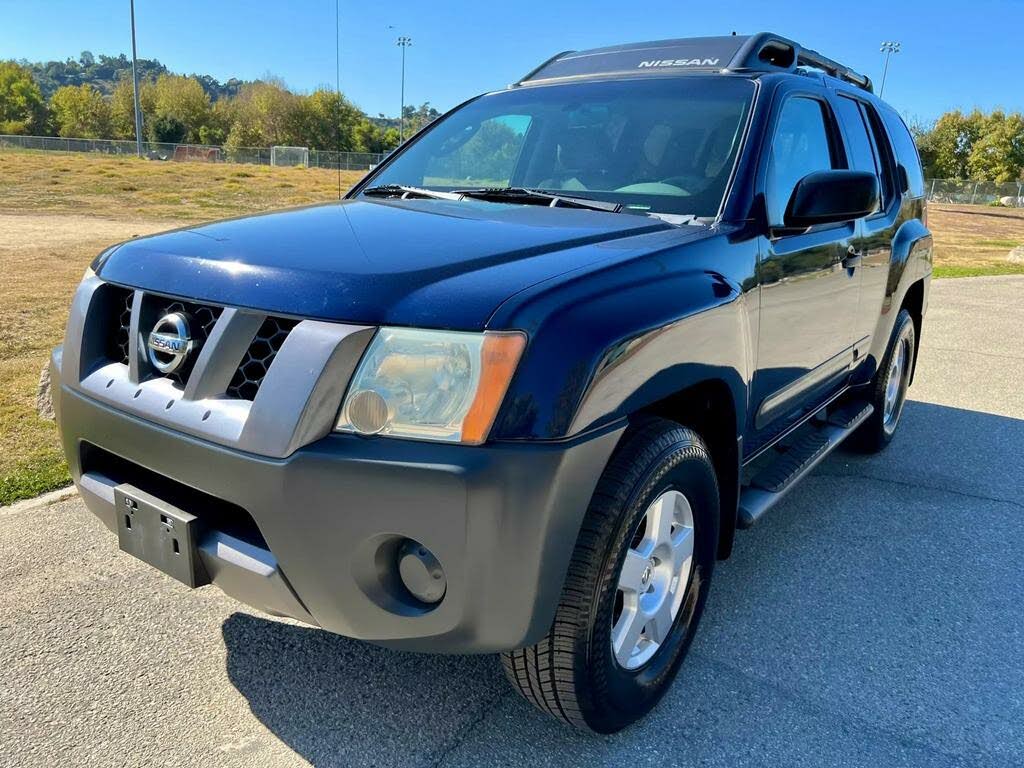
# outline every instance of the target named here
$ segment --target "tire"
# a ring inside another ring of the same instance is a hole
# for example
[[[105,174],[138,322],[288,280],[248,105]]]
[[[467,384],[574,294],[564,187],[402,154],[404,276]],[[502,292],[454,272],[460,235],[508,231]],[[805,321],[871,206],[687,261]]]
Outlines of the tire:
[[[905,402],[911,374],[914,369],[916,349],[916,333],[913,320],[907,309],[901,309],[896,320],[885,357],[879,367],[869,387],[869,400],[874,407],[874,413],[854,432],[852,444],[862,451],[870,453],[881,451],[890,443],[899,425]],[[894,384],[894,377],[899,378]]]
[[[657,704],[674,678],[694,636],[707,597],[716,556],[719,524],[719,493],[715,472],[706,446],[696,432],[664,419],[648,419],[628,432],[601,477],[581,527],[553,624],[547,636],[535,645],[502,654],[503,669],[514,688],[537,708],[572,726],[601,733],[614,733],[644,716]],[[613,629],[619,646],[613,648]]]

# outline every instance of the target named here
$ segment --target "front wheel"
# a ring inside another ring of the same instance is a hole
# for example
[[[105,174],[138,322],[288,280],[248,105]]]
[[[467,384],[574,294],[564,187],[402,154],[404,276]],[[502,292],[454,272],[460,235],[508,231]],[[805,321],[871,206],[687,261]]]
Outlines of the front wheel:
[[[715,557],[719,523],[719,496],[715,472],[705,444],[697,433],[666,420],[651,419],[627,434],[601,477],[578,537],[555,618],[547,637],[535,645],[502,655],[506,676],[521,695],[544,712],[577,727],[603,733],[618,731],[646,714],[658,702],[674,678],[696,630],[708,592]]]

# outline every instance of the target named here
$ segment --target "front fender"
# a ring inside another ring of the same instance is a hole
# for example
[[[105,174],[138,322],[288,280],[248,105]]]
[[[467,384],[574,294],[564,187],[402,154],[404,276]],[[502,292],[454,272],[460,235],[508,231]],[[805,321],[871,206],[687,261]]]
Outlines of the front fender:
[[[736,427],[746,424],[747,390],[752,368],[757,316],[756,292],[751,293],[757,253],[755,241],[731,242],[727,232],[684,245],[657,251],[538,289],[500,317],[498,327],[526,328],[531,340],[523,365],[513,381],[492,434],[496,439],[557,439],[582,433],[624,419],[632,413],[698,383],[719,379],[729,387],[736,410]]]

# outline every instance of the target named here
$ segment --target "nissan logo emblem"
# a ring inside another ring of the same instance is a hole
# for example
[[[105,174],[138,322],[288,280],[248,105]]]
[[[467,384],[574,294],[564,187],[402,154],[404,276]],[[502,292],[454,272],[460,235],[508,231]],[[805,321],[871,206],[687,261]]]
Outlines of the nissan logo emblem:
[[[163,374],[170,374],[179,370],[195,347],[195,341],[190,337],[189,318],[185,313],[174,312],[163,316],[155,325],[148,338],[148,356],[152,365]]]

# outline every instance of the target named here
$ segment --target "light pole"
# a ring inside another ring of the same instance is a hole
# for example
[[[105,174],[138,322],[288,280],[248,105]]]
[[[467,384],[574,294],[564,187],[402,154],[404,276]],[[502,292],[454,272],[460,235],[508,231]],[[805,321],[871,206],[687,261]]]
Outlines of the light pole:
[[[143,153],[142,146],[142,115],[140,106],[139,85],[139,81],[136,61],[137,57],[134,6],[134,0],[130,0],[131,33],[132,41],[132,66],[135,127],[137,146],[137,155],[141,158]]]
[[[884,93],[884,89],[891,55],[900,53],[901,43],[897,41],[882,41],[879,51],[885,53],[885,62],[879,94],[880,99]]]
[[[400,36],[397,40],[397,44],[402,50],[401,90],[400,133],[400,144],[404,142],[404,109],[405,103],[404,99],[405,77],[405,65],[406,49],[412,45],[412,39],[407,36]]]

